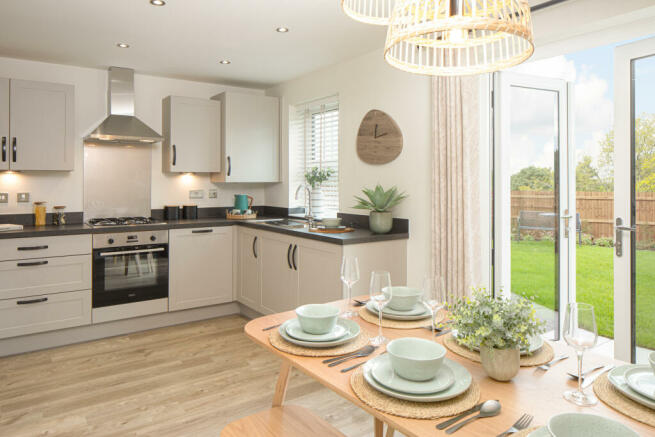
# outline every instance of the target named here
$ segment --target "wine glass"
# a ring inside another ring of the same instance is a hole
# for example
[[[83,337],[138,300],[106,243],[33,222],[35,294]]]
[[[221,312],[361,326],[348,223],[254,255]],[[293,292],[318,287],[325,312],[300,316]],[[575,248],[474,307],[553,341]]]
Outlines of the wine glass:
[[[370,299],[375,304],[378,311],[379,319],[379,323],[378,336],[370,339],[371,345],[378,346],[386,343],[387,339],[383,336],[382,329],[382,314],[383,310],[391,299],[392,294],[392,290],[390,277],[390,273],[386,271],[374,271],[371,273],[370,288]]]
[[[431,323],[433,334],[435,334],[436,326],[436,318],[439,311],[446,306],[446,290],[444,278],[440,276],[432,277],[434,276],[425,276],[423,283],[423,290],[422,301],[423,303],[431,313]]]
[[[352,318],[356,317],[357,313],[353,311],[350,311],[350,305],[352,297],[352,287],[360,278],[359,266],[357,257],[345,255],[342,260],[341,269],[341,280],[346,286],[348,291],[343,313],[343,317],[348,318]]]
[[[582,389],[582,360],[584,351],[595,346],[597,342],[598,335],[593,306],[585,303],[569,303],[566,308],[566,312],[563,331],[563,335],[565,342],[576,351],[578,360],[578,389],[565,391],[563,395],[565,399],[579,406],[591,406],[597,404],[598,400],[594,395],[585,393]]]

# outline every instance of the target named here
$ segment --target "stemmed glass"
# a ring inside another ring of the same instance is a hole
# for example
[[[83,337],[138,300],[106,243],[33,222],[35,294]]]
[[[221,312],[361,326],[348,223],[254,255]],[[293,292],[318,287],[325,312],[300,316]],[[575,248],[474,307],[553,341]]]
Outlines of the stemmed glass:
[[[350,310],[350,306],[352,297],[352,287],[360,278],[359,266],[357,257],[345,255],[342,260],[341,271],[341,281],[346,285],[348,290],[346,302],[344,308],[343,317],[348,318],[352,318],[356,317],[357,313]]]
[[[435,277],[429,276],[425,276],[423,283],[423,292],[422,301],[423,303],[431,313],[431,323],[433,334],[436,334],[436,316],[441,309],[445,307],[446,301],[446,291],[444,278],[440,276]]]
[[[370,339],[371,345],[378,346],[386,343],[387,339],[383,336],[382,329],[382,312],[391,299],[392,294],[392,290],[390,277],[390,273],[386,271],[374,271],[371,273],[370,288],[370,299],[375,304],[378,311],[379,319],[379,323],[378,336]]]
[[[564,324],[563,335],[565,342],[576,351],[578,360],[578,389],[565,391],[563,397],[573,403],[580,406],[591,406],[597,404],[598,400],[593,394],[586,394],[582,389],[582,361],[584,351],[595,346],[597,342],[598,335],[593,306],[585,303],[569,303],[567,306]]]

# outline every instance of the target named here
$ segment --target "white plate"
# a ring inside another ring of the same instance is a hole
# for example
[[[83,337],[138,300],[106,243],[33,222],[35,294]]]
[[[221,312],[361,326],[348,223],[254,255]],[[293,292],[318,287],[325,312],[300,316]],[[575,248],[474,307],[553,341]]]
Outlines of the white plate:
[[[450,367],[443,365],[436,377],[430,380],[420,382],[408,380],[397,375],[392,368],[390,358],[388,354],[384,352],[372,366],[371,373],[374,379],[387,387],[396,391],[411,394],[434,394],[445,390],[454,384],[454,375]]]
[[[424,312],[417,312],[415,306],[415,309],[409,312],[403,312],[392,310],[388,310],[394,312],[392,313],[388,312],[386,308],[383,311],[383,318],[391,319],[396,320],[417,320],[427,318],[429,318],[431,315],[427,308],[423,307]],[[373,302],[369,301],[366,305],[366,309],[377,316],[378,312],[377,308]]]
[[[543,347],[544,341],[543,337],[541,335],[537,335],[530,338],[530,342],[529,347],[527,351],[523,349],[521,351],[521,355],[527,355],[533,353],[537,351],[542,347]],[[454,329],[452,332],[453,337],[457,339],[457,330]],[[472,350],[479,351],[479,347],[474,347]]]
[[[285,327],[295,319],[288,320],[281,325],[278,329],[278,331],[285,340],[289,342],[300,346],[312,348],[325,348],[332,347],[344,344],[356,338],[360,332],[360,327],[355,321],[347,319],[337,319],[338,324],[344,327],[347,331],[346,335],[341,338],[331,341],[314,342],[312,341],[305,341],[294,338],[287,334]]]
[[[625,379],[628,386],[636,392],[654,401],[655,401],[655,374],[650,366],[645,366],[641,367],[634,367],[625,372]]]
[[[527,437],[553,437],[546,426],[539,428],[531,432]]]
[[[630,388],[627,383],[625,376],[627,371],[633,368],[650,369],[650,366],[644,365],[624,365],[615,368],[608,373],[608,378],[611,384],[625,396],[639,403],[652,409],[655,409],[655,402],[647,397],[640,394]]]
[[[317,335],[308,333],[302,330],[300,323],[297,318],[290,320],[289,324],[285,328],[288,335],[298,340],[318,342],[331,341],[337,340],[345,335],[347,331],[345,327],[337,323],[332,331],[326,334]]]
[[[445,357],[443,365],[448,366],[453,373],[455,380],[454,384],[447,389],[441,392],[433,394],[425,394],[419,395],[399,392],[391,389],[377,382],[373,376],[371,370],[376,361],[380,359],[382,355],[369,360],[364,366],[363,371],[363,375],[367,383],[377,390],[383,393],[395,398],[418,402],[435,402],[442,401],[453,398],[463,393],[470,387],[472,380],[471,374],[463,366],[446,358]]]

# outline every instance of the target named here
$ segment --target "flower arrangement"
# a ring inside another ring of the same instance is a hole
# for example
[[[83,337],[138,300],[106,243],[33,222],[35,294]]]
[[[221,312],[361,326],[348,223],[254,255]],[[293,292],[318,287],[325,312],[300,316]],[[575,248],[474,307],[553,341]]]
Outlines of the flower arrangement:
[[[313,167],[310,171],[305,172],[305,179],[308,184],[311,185],[312,189],[315,189],[330,178],[334,173],[334,169],[330,168],[324,169],[320,169],[317,167]]]
[[[472,297],[460,298],[450,306],[452,323],[453,328],[457,330],[457,342],[471,349],[483,346],[498,349],[528,349],[531,337],[543,333],[545,329],[545,322],[536,318],[536,310],[530,301],[522,297],[515,297],[508,299],[501,297],[494,297],[485,288],[473,288]]]

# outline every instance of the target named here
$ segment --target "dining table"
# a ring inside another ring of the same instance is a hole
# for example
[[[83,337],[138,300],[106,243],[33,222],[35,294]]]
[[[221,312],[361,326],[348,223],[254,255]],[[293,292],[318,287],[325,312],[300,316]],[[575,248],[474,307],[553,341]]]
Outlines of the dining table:
[[[577,362],[575,352],[562,341],[550,342],[557,356],[568,354],[569,358],[554,365],[547,371],[532,367],[522,367],[517,375],[509,382],[498,382],[487,376],[481,364],[460,356],[448,350],[446,357],[464,366],[479,385],[481,394],[480,402],[487,400],[499,400],[502,406],[501,415],[475,421],[454,434],[469,437],[482,437],[495,436],[507,430],[522,415],[527,413],[534,417],[530,427],[545,426],[550,417],[562,413],[579,412],[599,415],[621,422],[643,436],[655,435],[655,429],[618,412],[600,401],[592,407],[579,407],[563,399],[563,391],[577,387],[577,381],[568,376],[567,372],[577,372]],[[380,411],[362,402],[353,391],[350,384],[351,372],[341,373],[342,368],[367,360],[384,352],[384,347],[379,348],[370,356],[349,361],[345,365],[329,367],[322,362],[326,357],[299,356],[277,350],[269,341],[270,330],[264,329],[296,317],[294,310],[263,316],[249,321],[244,328],[246,335],[256,343],[282,359],[272,403],[274,407],[283,405],[291,368],[294,368],[307,375],[372,416],[375,437],[383,437],[385,423],[387,427],[386,436],[393,436],[395,430],[409,437],[445,435],[445,431],[436,429],[437,424],[447,419],[415,419],[400,417]],[[445,336],[435,337],[431,331],[423,328],[409,329],[383,328],[384,336],[391,340],[404,337],[415,337],[429,339],[442,343]],[[591,350],[584,354],[583,368],[599,365],[614,364],[618,366],[627,363],[596,354]],[[372,337],[377,336],[378,326],[356,317],[355,321],[361,326],[361,335]],[[340,309],[347,304],[343,301],[331,302]],[[362,295],[359,300],[368,298]]]

